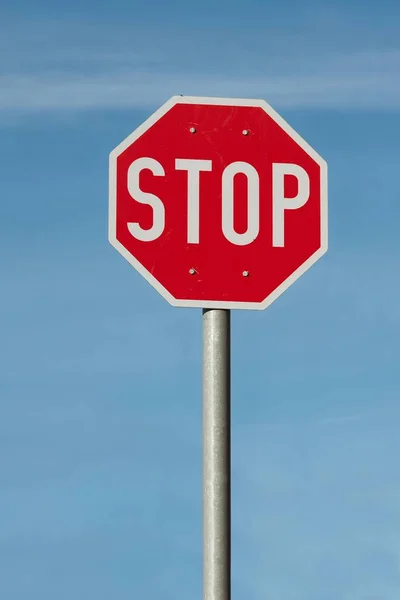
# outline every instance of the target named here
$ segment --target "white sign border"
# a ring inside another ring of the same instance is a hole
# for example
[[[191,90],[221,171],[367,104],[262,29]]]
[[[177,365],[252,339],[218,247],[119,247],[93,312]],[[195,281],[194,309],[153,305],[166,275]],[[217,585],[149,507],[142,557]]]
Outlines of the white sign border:
[[[270,305],[316,262],[325,254],[328,248],[328,182],[327,163],[266,101],[259,99],[247,99],[183,96],[173,96],[156,111],[112,151],[109,158],[109,214],[108,237],[110,243],[170,304],[177,307],[263,310]],[[320,175],[321,187],[320,191],[321,211],[321,247],[295,271],[263,301],[259,303],[245,302],[229,302],[189,300],[177,300],[118,240],[116,236],[116,167],[117,157],[170,110],[175,104],[189,104],[235,106],[256,107],[262,108],[320,167]]]

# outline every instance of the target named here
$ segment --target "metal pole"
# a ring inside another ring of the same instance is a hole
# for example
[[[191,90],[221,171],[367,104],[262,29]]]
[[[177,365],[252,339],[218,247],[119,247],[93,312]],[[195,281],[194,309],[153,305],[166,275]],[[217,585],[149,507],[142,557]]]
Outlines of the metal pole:
[[[230,310],[206,309],[203,312],[203,600],[231,600],[231,515],[230,416]]]

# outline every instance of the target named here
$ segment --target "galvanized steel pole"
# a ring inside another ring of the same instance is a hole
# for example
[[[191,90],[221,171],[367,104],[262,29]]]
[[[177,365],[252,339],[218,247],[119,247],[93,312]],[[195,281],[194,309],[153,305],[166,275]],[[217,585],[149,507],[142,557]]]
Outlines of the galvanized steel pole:
[[[206,309],[203,312],[203,600],[231,600],[231,512],[230,417],[230,310]]]

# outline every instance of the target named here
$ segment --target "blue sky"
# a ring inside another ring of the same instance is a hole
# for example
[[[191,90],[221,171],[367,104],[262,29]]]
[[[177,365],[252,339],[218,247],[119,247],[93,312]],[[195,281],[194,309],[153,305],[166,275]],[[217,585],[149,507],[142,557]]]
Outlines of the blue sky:
[[[1,346],[0,417],[0,595],[8,600],[153,599],[201,598],[201,312],[170,307],[107,243],[107,204],[108,152],[173,93],[263,97],[327,160],[330,171],[330,252],[264,313],[240,312],[233,314],[233,598],[237,600],[398,600],[400,592],[399,368],[400,294],[398,229],[400,209],[398,180],[400,109],[400,8],[396,2],[209,2],[76,2],[16,2],[1,10],[0,39]]]

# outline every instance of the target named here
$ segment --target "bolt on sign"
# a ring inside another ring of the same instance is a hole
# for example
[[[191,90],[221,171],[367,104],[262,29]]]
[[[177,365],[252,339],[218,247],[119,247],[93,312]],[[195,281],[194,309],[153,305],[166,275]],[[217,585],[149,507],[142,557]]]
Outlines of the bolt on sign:
[[[172,305],[186,307],[264,309],[327,251],[327,164],[264,100],[252,100],[175,96],[167,102],[110,153],[109,241]]]

